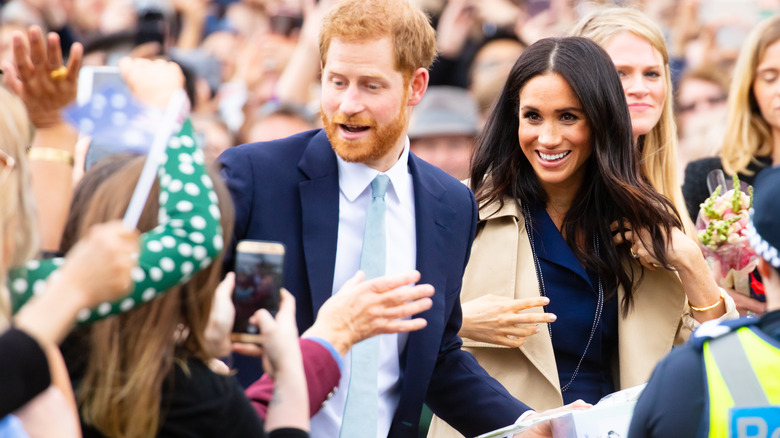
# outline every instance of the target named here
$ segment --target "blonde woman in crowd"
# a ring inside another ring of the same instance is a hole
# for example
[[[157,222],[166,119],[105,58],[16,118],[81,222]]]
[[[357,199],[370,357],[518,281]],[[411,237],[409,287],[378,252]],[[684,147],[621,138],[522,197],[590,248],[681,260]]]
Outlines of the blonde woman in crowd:
[[[26,405],[29,410],[32,406],[28,403],[52,384],[61,392],[55,399],[55,409],[49,404],[47,415],[60,421],[57,430],[61,437],[76,433],[72,394],[58,346],[68,331],[80,310],[106,300],[116,299],[126,294],[131,283],[130,270],[135,264],[133,254],[138,252],[138,234],[132,231],[125,231],[120,223],[105,224],[85,232],[85,238],[69,252],[57,276],[51,279],[13,318],[13,328],[7,329],[10,315],[9,292],[5,285],[9,268],[24,265],[37,251],[34,205],[30,184],[29,166],[24,152],[31,139],[30,122],[22,102],[5,88],[0,87],[0,207],[0,286],[2,297],[0,304],[0,317],[4,331],[0,337],[0,386],[3,390],[0,396],[0,418]],[[3,419],[0,428],[12,427]]]
[[[726,131],[719,156],[691,162],[686,169],[683,190],[689,211],[694,218],[701,204],[709,195],[707,177],[712,170],[721,169],[729,176],[738,175],[740,180],[752,184],[757,174],[764,168],[780,165],[780,14],[766,19],[753,29],[744,44],[736,64],[728,98]],[[737,293],[732,293],[740,312],[764,313],[765,303]]]
[[[669,198],[682,217],[686,232],[692,234],[693,224],[688,218],[686,206],[680,187],[677,162],[678,158],[678,139],[673,109],[673,91],[668,53],[663,33],[657,24],[637,9],[612,7],[595,9],[581,19],[573,28],[571,34],[591,39],[604,48],[610,56],[617,69],[622,82],[631,117],[633,134],[641,155],[641,165],[648,180],[657,191]]]

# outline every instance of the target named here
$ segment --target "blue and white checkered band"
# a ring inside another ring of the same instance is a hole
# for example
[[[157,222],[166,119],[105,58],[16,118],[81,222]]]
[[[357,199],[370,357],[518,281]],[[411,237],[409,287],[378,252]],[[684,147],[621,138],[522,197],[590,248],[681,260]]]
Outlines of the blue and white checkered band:
[[[754,209],[751,208],[750,213],[750,220],[747,227],[747,235],[751,245],[758,255],[767,261],[774,267],[780,269],[780,252],[760,235],[753,224]]]

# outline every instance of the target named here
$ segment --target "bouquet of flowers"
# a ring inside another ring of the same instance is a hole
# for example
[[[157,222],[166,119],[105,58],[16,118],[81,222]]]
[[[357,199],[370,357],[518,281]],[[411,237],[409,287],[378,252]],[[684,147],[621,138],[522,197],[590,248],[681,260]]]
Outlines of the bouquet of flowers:
[[[722,183],[713,190],[710,197],[701,204],[696,225],[699,243],[709,267],[719,286],[734,289],[746,295],[750,296],[749,275],[757,266],[758,258],[751,246],[746,235],[750,209],[753,201],[753,191],[751,186],[740,182],[736,174],[733,179],[733,188],[721,194],[725,181],[721,178]]]

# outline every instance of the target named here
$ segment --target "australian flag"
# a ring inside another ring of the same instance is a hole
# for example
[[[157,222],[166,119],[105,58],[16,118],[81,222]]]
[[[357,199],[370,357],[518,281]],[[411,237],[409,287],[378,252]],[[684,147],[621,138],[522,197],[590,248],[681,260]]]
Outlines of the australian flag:
[[[159,110],[147,107],[135,100],[126,86],[109,85],[95,89],[89,100],[65,110],[65,118],[77,128],[80,134],[92,137],[85,161],[85,167],[89,168],[93,163],[106,156],[119,153],[130,153],[140,155],[147,155],[162,114]]]

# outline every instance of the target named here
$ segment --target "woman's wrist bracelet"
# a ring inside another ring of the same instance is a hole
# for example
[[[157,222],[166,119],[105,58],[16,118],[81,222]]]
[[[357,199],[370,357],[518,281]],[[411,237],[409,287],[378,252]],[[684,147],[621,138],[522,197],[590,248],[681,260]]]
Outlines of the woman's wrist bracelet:
[[[711,305],[704,307],[696,307],[692,305],[691,304],[688,300],[688,304],[691,309],[695,311],[701,312],[713,309],[714,308],[721,304],[721,302],[725,301],[725,292],[721,287],[720,292],[720,296],[717,302]]]
[[[70,166],[74,166],[74,157],[71,152],[61,149],[42,147],[34,147],[28,150],[28,157],[30,160],[34,160],[56,162],[66,164]]]

